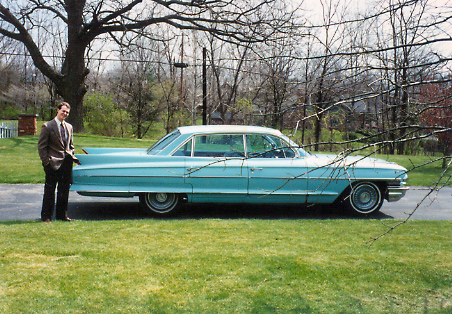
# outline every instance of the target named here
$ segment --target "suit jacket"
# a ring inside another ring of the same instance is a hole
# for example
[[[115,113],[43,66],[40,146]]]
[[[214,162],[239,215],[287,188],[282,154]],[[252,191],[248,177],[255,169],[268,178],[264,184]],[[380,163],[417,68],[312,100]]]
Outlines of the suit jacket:
[[[38,142],[38,152],[44,167],[50,164],[51,167],[55,170],[60,168],[66,155],[70,155],[75,163],[79,160],[74,156],[73,133],[73,129],[71,124],[65,122],[67,133],[67,144],[65,147],[61,137],[57,122],[54,119],[43,124],[41,130]]]

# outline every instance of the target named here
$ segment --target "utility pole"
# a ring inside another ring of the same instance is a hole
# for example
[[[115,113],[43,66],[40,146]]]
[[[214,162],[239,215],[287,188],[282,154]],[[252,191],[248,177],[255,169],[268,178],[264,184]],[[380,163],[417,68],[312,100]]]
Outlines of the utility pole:
[[[203,100],[202,111],[203,109],[202,116],[202,123],[203,125],[207,125],[207,83],[206,64],[207,50],[204,46],[203,51],[203,56],[202,75],[202,84],[203,96]]]

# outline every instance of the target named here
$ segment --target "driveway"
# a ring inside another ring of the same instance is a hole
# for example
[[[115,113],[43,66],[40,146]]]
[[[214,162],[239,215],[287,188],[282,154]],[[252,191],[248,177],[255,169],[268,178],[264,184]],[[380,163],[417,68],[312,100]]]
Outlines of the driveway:
[[[352,218],[328,205],[310,207],[296,206],[229,205],[215,204],[197,205],[183,205],[182,212],[177,217],[182,219],[217,218],[231,219],[238,218],[253,218],[276,219],[284,218],[295,219],[321,219]],[[381,212],[371,217],[378,219],[404,219],[418,206],[411,219],[422,220],[452,220],[452,187],[447,187],[433,192],[427,187],[411,187],[406,196],[400,201],[392,203],[384,202]],[[70,192],[68,215],[72,218],[83,220],[142,219],[150,217],[140,211],[140,206],[137,198],[102,198],[81,196],[74,192]],[[43,184],[22,184],[14,185],[0,184],[0,221],[17,220],[35,220],[40,218],[40,214],[43,190]]]

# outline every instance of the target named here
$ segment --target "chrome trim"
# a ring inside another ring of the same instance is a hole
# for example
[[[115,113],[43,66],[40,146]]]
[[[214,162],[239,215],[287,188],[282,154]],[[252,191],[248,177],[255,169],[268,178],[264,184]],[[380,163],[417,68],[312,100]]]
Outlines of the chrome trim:
[[[306,193],[304,194],[311,196],[334,196],[340,194],[337,192],[333,192],[317,191],[306,191]]]
[[[386,182],[390,181],[390,182],[394,181],[393,177],[380,178],[370,177],[365,177],[347,176],[343,176],[342,174],[342,177],[331,176],[325,177],[306,177],[306,179],[313,180],[332,180],[330,181],[346,180],[351,182],[360,181],[365,181],[370,182],[368,181]],[[401,179],[394,179],[396,180],[400,180]]]
[[[409,189],[409,187],[393,186],[388,186],[387,191],[387,197],[386,197],[388,202],[394,202],[399,200],[404,197],[406,193]]]
[[[77,175],[76,178],[92,178],[90,177],[97,178],[182,178],[186,175],[184,174],[180,174],[182,175],[164,176],[156,175],[158,176],[142,175]]]

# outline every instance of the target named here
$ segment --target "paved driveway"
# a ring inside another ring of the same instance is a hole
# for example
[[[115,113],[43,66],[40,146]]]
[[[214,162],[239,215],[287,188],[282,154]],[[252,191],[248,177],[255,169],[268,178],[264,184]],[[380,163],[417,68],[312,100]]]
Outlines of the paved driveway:
[[[329,205],[311,207],[289,206],[225,205],[187,205],[182,208],[185,209],[178,217],[182,219],[191,218],[253,218],[276,219],[282,218],[307,219],[343,218],[344,214],[340,211],[333,209]],[[380,213],[372,218],[383,219],[403,219],[418,206],[411,219],[428,220],[452,220],[452,188],[448,187],[435,191],[426,197],[430,189],[423,187],[411,187],[406,196],[399,202],[389,203],[385,201]],[[118,198],[101,198],[81,196],[71,191],[68,214],[72,218],[83,220],[137,219],[150,218],[140,211],[140,206],[136,197],[128,199]],[[43,185],[27,184],[12,185],[0,184],[0,221],[15,220],[34,220],[39,219],[43,192]]]

